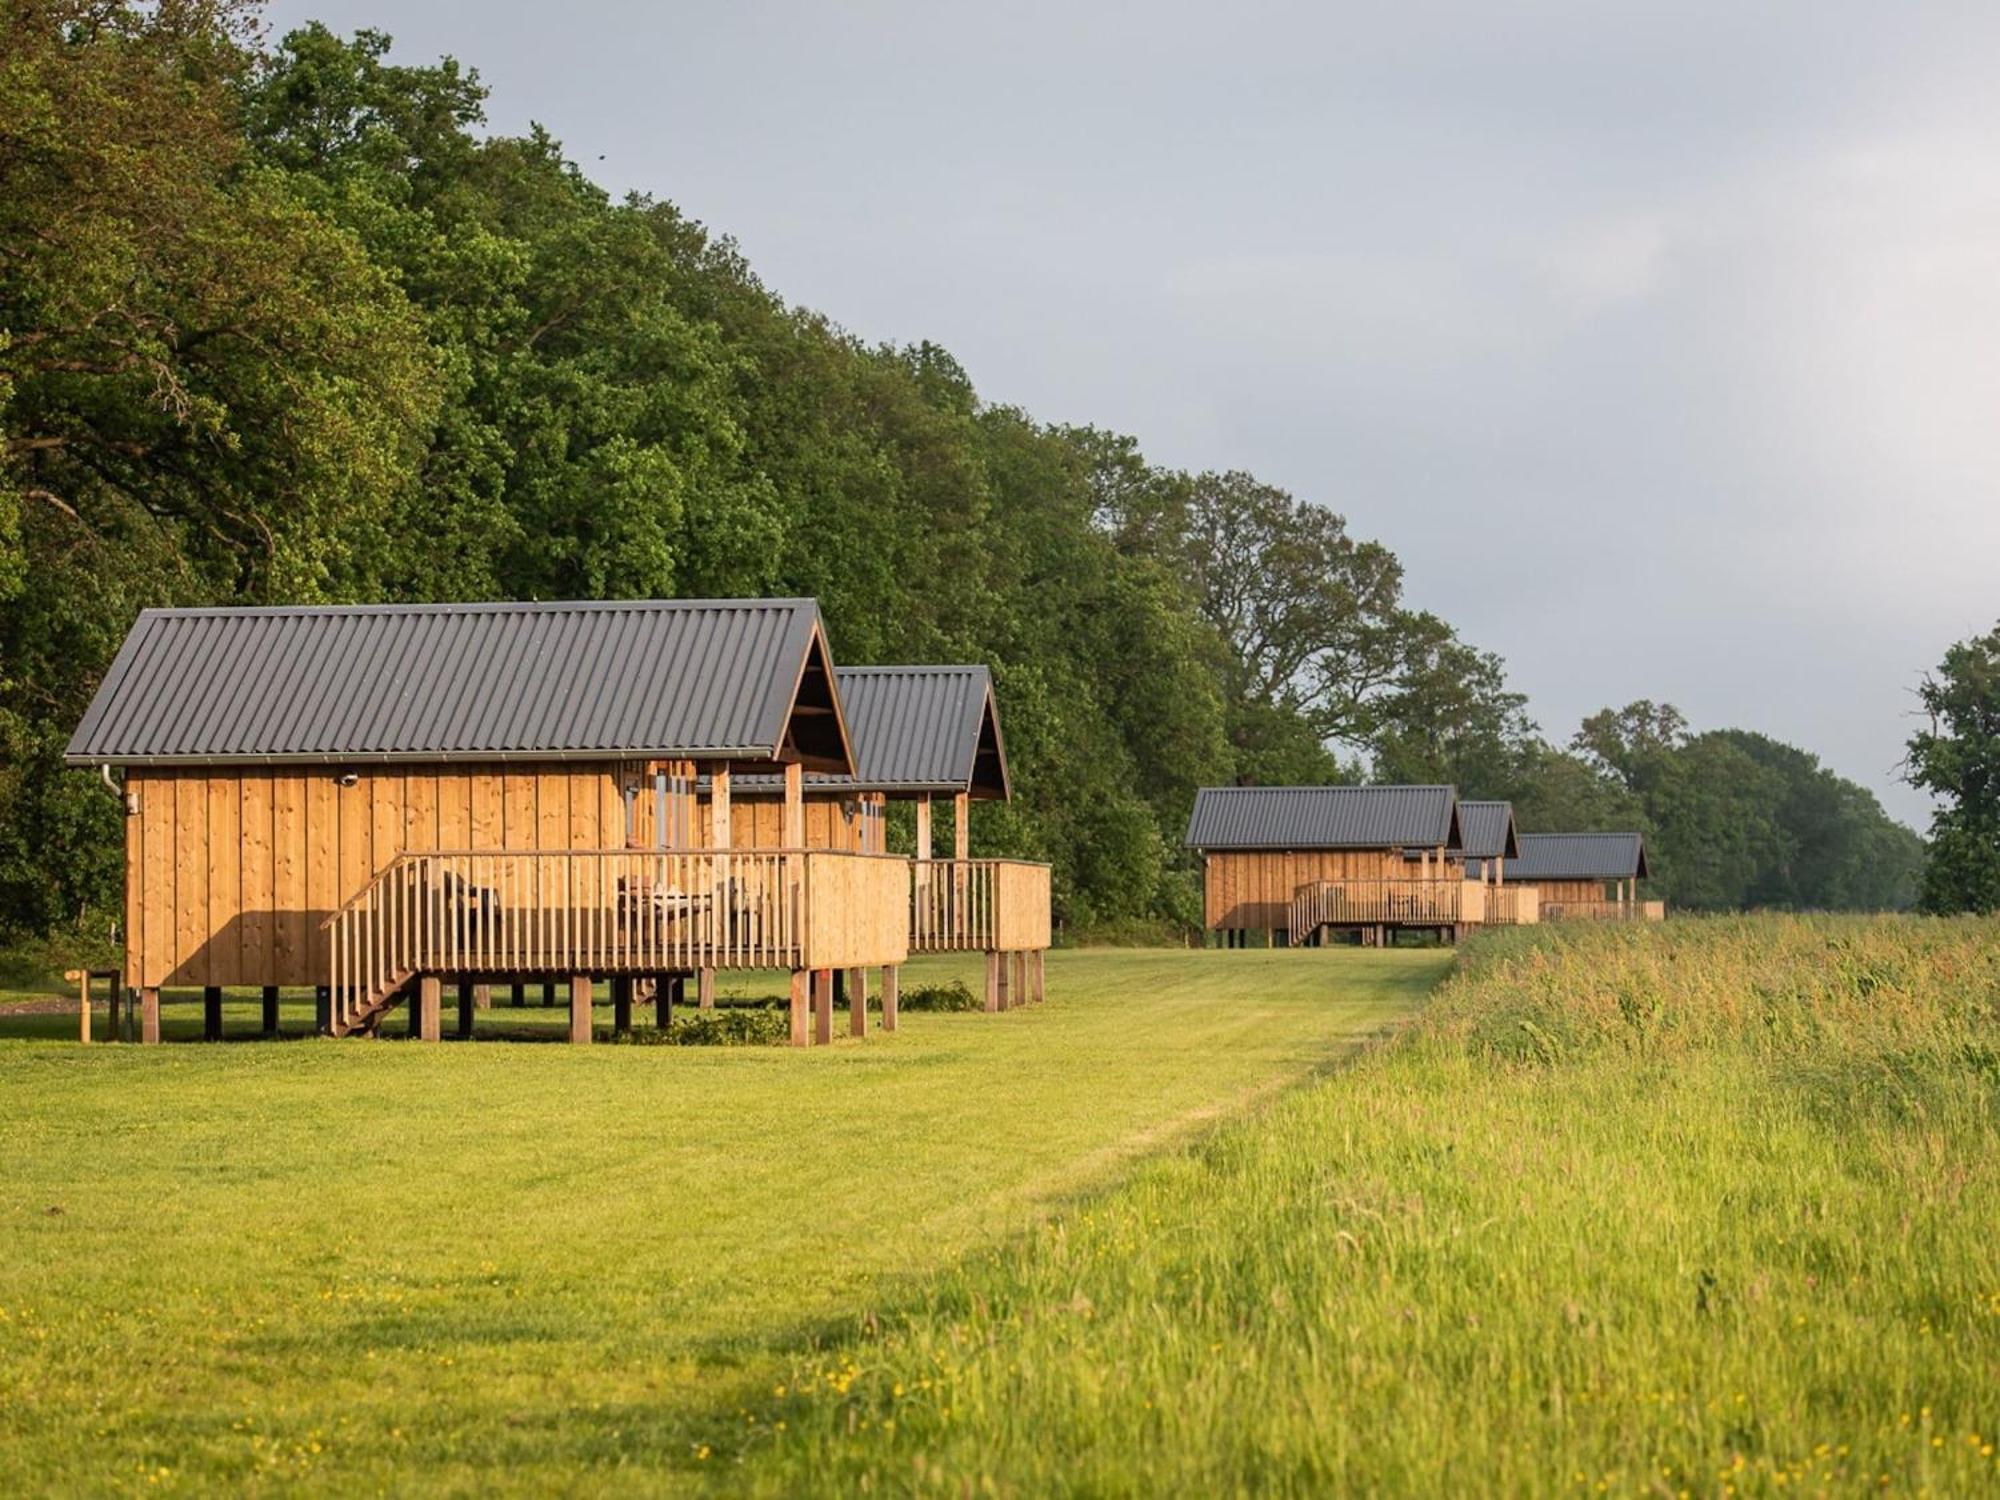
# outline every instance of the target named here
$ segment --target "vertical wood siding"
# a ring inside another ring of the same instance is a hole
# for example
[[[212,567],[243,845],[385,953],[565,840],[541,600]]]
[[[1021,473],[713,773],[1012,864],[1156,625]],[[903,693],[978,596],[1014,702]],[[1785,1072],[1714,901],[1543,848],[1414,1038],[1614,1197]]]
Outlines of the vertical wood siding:
[[[616,848],[625,845],[623,782],[641,771],[611,763],[601,767],[551,766],[423,768],[361,771],[354,786],[339,786],[334,769],[256,769],[236,775],[134,767],[125,782],[139,803],[126,828],[128,983],[145,987],[214,985],[302,987],[326,983],[330,966],[323,920],[404,850]]]
[[[1211,853],[1204,858],[1204,924],[1211,929],[1257,929],[1289,927],[1293,894],[1300,885],[1319,880],[1391,878],[1416,878],[1417,872],[1405,864],[1400,850],[1361,850],[1353,851],[1263,851]]]

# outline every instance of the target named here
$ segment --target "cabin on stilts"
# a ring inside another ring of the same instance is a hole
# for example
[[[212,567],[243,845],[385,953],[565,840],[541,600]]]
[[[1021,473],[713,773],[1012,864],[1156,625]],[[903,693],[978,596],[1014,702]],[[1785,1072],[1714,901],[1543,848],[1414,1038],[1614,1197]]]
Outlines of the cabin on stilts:
[[[1508,863],[1519,854],[1518,835],[1511,803],[1503,800],[1459,800],[1457,807],[1462,843],[1446,850],[1446,866],[1484,886],[1484,922],[1489,925],[1517,925],[1533,923],[1539,919],[1538,892],[1532,887],[1509,883],[1506,878]],[[1423,850],[1405,850],[1406,871],[1420,862]]]
[[[1447,857],[1462,841],[1456,794],[1450,785],[1351,787],[1216,787],[1199,789],[1185,841],[1203,862],[1204,926],[1221,934],[1224,946],[1246,946],[1251,934],[1261,932],[1268,945],[1318,943],[1329,933],[1352,936],[1365,944],[1386,944],[1397,930],[1414,929],[1454,940],[1485,917],[1485,890]]]
[[[970,827],[972,803],[1009,799],[1011,785],[991,674],[981,665],[902,665],[838,668],[836,675],[856,765],[852,773],[812,772],[804,777],[806,844],[880,854],[888,851],[888,802],[912,803],[914,823],[909,899],[911,953],[981,952],[986,955],[986,1008],[997,1011],[1044,995],[1045,952],[1051,941],[1051,887],[1049,865],[1013,859],[971,857]],[[733,820],[739,847],[776,841],[779,786],[773,777],[740,777],[722,795],[734,801]],[[941,806],[950,814],[949,850],[941,854],[933,808]]]
[[[1649,876],[1645,846],[1639,833],[1520,834],[1518,855],[1505,864],[1505,877],[1509,886],[1537,891],[1542,920],[1586,919],[1658,921],[1664,918],[1664,902],[1640,898],[1637,883]],[[1470,867],[1476,878],[1487,862],[1473,861]]]
[[[618,1026],[648,988],[664,1016],[685,976],[725,967],[790,971],[792,1041],[831,1040],[834,974],[881,966],[886,996],[911,945],[911,862],[879,852],[808,841],[805,777],[857,771],[838,683],[816,602],[796,599],[150,610],[139,617],[66,752],[115,783],[125,804],[125,986],[137,992],[143,1039],[158,1040],[161,989],[202,990],[209,1034],[219,1032],[223,987],[262,988],[271,1028],[281,987],[313,988],[326,1033],[374,1033],[400,1004],[415,1035],[436,1039],[442,986],[457,985],[461,1031],[492,984],[567,986],[572,1041],[591,1041],[594,986],[608,980]],[[775,777],[773,840],[736,848],[726,794],[732,775]],[[705,838],[675,791],[720,781]]]

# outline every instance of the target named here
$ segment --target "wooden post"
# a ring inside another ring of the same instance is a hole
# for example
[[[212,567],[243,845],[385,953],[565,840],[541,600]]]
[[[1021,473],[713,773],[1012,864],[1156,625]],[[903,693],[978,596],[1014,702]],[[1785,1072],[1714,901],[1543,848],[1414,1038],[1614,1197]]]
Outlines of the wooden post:
[[[827,969],[814,970],[813,986],[814,1039],[817,1045],[824,1046],[830,1045],[832,1038],[832,1020],[834,971]]]
[[[867,989],[865,968],[856,968],[847,973],[847,991],[850,1025],[850,1035],[856,1038],[865,1038],[867,1034]]]
[[[970,798],[967,792],[954,793],[953,802],[954,824],[954,859],[960,861],[969,860],[969,814]]]
[[[997,1008],[1003,1012],[1011,1008],[1017,1002],[1014,996],[1012,983],[1014,963],[1014,955],[1010,952],[1002,952],[996,955],[998,959],[997,998],[998,1003]]]
[[[671,1028],[674,991],[669,975],[656,975],[653,981],[653,999],[655,1011],[655,1027],[664,1032]]]
[[[222,1039],[223,1032],[222,1009],[222,992],[219,986],[207,986],[203,992],[204,1014],[204,1040],[217,1041]]]
[[[1000,954],[996,951],[989,951],[986,955],[986,974],[984,1008],[988,1013],[1000,1011],[1002,1003],[1000,971]]]
[[[315,1033],[322,1035],[330,1034],[332,1029],[332,990],[330,986],[315,986]]]
[[[161,1040],[160,993],[158,987],[142,987],[140,991],[140,1039],[142,1044],[159,1044]]]
[[[280,1028],[280,994],[278,986],[265,986],[262,992],[262,1032],[267,1038],[278,1035]]]
[[[552,981],[543,981],[542,986],[542,1004],[545,1008],[554,1006],[556,1002],[556,984]]]
[[[614,1035],[628,1035],[632,1029],[633,979],[629,976],[615,976],[611,981],[614,1012]]]
[[[441,1011],[442,979],[435,975],[423,975],[419,981],[416,1001],[411,1014],[411,1035],[427,1042],[435,1042],[441,1039]]]
[[[882,972],[882,1029],[886,1032],[897,1031],[899,984],[899,966],[885,965]]]
[[[790,975],[790,1043],[793,1047],[802,1048],[808,1044],[808,1028],[807,1019],[809,975],[807,970],[793,969]]]
[[[457,1017],[455,1034],[461,1038],[469,1038],[473,1033],[475,1002],[472,981],[462,977],[455,982],[455,994]]]
[[[525,1008],[525,995],[526,987],[524,982],[517,980],[511,984],[511,1005],[515,1008]]]
[[[931,898],[934,850],[932,806],[930,794],[923,794],[916,800],[913,856],[917,863],[913,870],[913,877],[916,937],[927,940],[936,919]]]
[[[1033,956],[1035,1001],[1040,1002],[1046,1001],[1045,972],[1046,950],[1036,950]]]
[[[569,1041],[575,1045],[588,1045],[593,1041],[592,1006],[594,995],[594,981],[590,975],[572,975],[569,982]]]
[[[87,967],[73,972],[71,976],[77,979],[79,987],[79,1040],[82,1045],[89,1045],[92,1039],[91,982],[90,971]]]
[[[803,767],[794,761],[784,766],[783,819],[781,838],[784,847],[793,849],[802,848],[805,842],[802,791]]]
[[[472,987],[471,997],[474,1009],[481,1011],[490,1010],[492,1003],[492,986],[486,982],[477,982]]]
[[[713,1010],[715,1006],[715,993],[716,971],[713,967],[705,967],[698,971],[697,978],[698,1008],[704,1011]]]
[[[1032,997],[1029,985],[1029,954],[1025,950],[1014,953],[1014,967],[1013,1004],[1017,1008],[1028,1004]]]
[[[732,846],[731,768],[725,761],[714,764],[710,772],[711,794],[711,847],[717,850],[729,850]]]

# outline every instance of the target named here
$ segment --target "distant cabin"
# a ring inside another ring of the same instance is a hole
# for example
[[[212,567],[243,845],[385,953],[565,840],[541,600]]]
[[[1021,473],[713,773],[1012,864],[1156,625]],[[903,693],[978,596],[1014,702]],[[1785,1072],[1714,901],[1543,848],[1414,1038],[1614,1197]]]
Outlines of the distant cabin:
[[[1643,837],[1632,832],[1520,834],[1518,855],[1503,864],[1506,884],[1536,890],[1542,919],[1580,918],[1658,920],[1665,914],[1663,902],[1641,900],[1637,883],[1650,875]],[[1468,865],[1475,879],[1500,864],[1498,860],[1474,860]]]
[[[1447,854],[1463,842],[1455,790],[1445,785],[1353,787],[1213,787],[1199,789],[1184,841],[1202,860],[1205,928],[1221,933],[1226,946],[1242,946],[1250,933],[1262,932],[1270,943],[1314,939],[1326,928],[1360,932],[1365,940],[1380,941],[1390,928],[1413,927],[1452,932],[1484,911],[1464,893],[1469,884]]]

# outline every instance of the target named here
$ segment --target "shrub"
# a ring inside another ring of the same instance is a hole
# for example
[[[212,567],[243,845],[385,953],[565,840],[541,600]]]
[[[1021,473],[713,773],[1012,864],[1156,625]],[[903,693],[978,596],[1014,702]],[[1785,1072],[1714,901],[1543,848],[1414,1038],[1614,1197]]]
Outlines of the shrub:
[[[789,1041],[789,1017],[786,1008],[770,1004],[750,1006],[738,1005],[709,1011],[678,1009],[668,1030],[645,1028],[614,1039],[620,1042],[635,1045],[721,1046],[774,1046]]]
[[[983,1009],[983,1001],[972,992],[962,980],[953,980],[948,983],[918,986],[904,992],[899,998],[899,1009],[906,1011],[960,1012]]]

